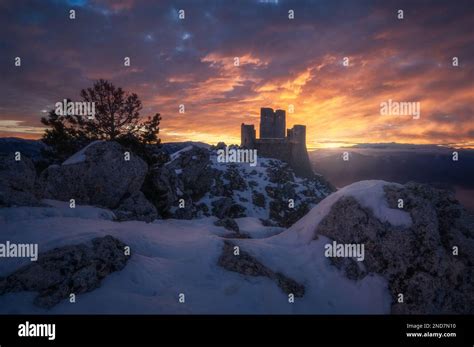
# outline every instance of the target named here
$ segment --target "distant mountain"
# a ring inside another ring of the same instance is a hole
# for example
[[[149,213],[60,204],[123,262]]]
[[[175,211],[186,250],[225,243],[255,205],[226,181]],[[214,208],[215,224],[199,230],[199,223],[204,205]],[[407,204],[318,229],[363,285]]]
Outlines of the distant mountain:
[[[403,151],[403,150],[418,151],[442,151],[440,152],[451,151],[455,149],[445,146],[429,144],[410,144],[390,142],[391,143],[367,143],[357,144],[347,148],[351,148],[353,149],[357,148],[372,149],[389,149]]]
[[[320,149],[309,153],[313,169],[324,176],[337,187],[342,187],[357,181],[371,179],[379,179],[404,184],[410,181],[425,183],[457,191],[455,196],[470,210],[474,212],[474,150],[462,150],[433,145],[414,145],[391,143],[383,143],[381,144],[363,144],[351,147],[333,149]],[[349,152],[349,161],[343,160],[343,152]],[[453,161],[453,151],[458,151],[458,161]]]
[[[12,137],[7,138],[0,138],[0,153],[4,153],[4,154],[17,152],[18,151],[25,155],[34,161],[40,160],[41,154],[41,150],[47,147],[42,141],[38,140],[31,140]]]

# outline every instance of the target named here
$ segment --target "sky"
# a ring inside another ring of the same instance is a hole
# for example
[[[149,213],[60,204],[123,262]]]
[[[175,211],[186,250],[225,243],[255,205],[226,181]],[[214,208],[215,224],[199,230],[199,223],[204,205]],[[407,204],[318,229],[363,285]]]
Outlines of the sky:
[[[397,1],[333,0],[246,0],[132,1],[81,0],[5,1],[0,2],[0,137],[40,138],[44,129],[39,119],[66,97],[80,102],[80,89],[90,87],[96,79],[106,79],[128,91],[137,93],[144,105],[141,115],[145,117],[157,113],[162,115],[160,134],[162,141],[192,141],[240,143],[240,123],[255,124],[258,132],[260,107],[287,109],[287,128],[297,124],[307,125],[307,148],[337,147],[360,143],[392,142],[447,145],[474,149],[474,0]],[[381,114],[381,104],[390,101],[419,103],[420,115],[418,119],[410,115]],[[71,8],[76,11],[76,19],[69,18]],[[21,57],[21,66],[15,66],[15,57]],[[130,57],[130,66],[124,66],[124,57]],[[185,19],[179,19],[179,10],[184,10]],[[294,11],[294,19],[289,18],[289,10]],[[453,57],[458,59],[458,66],[453,66]],[[180,105],[184,105],[184,113],[179,112]]]

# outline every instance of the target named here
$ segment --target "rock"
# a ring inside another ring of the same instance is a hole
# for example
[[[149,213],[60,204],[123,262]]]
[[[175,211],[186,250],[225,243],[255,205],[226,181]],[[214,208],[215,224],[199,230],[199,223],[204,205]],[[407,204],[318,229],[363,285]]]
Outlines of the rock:
[[[51,308],[67,297],[72,293],[79,294],[91,291],[99,287],[102,279],[113,272],[122,270],[130,257],[124,254],[125,244],[109,235],[104,237],[94,239],[87,243],[57,248],[46,252],[39,255],[38,260],[17,270],[5,278],[0,278],[0,295],[11,292],[30,291],[38,292],[38,296],[33,300],[36,305],[43,308]]]
[[[0,206],[37,206],[41,205],[37,197],[37,188],[36,173],[33,162],[26,156],[21,156],[21,160],[17,161],[15,159],[14,153],[0,153]]]
[[[44,194],[46,198],[68,201],[75,198],[76,203],[96,205],[114,209],[118,207],[123,198],[139,191],[144,181],[148,166],[142,159],[131,153],[129,162],[123,159],[125,150],[119,143],[100,141],[92,143],[59,166],[57,165],[48,167],[41,175]]]
[[[231,218],[236,218],[245,217],[245,208],[235,203],[232,198],[224,197],[212,202],[212,214],[220,219],[222,219],[226,217]]]
[[[220,219],[222,219],[229,215],[229,212],[232,206],[233,202],[232,198],[226,197],[224,197],[212,202],[212,211],[213,215],[214,215]]]
[[[229,165],[223,176],[228,182],[228,186],[231,192],[232,191],[244,191],[247,187],[247,185],[245,181],[239,173],[236,164],[229,164]]]
[[[264,208],[265,206],[265,196],[261,193],[254,191],[252,193],[252,201],[254,205],[259,207]]]
[[[143,185],[143,190],[146,196],[156,207],[161,216],[166,217],[171,217],[171,209],[178,207],[179,199],[186,198],[184,195],[184,185],[174,170],[170,170],[167,166],[161,165],[153,165],[150,169]]]
[[[349,279],[360,279],[371,273],[376,273],[387,279],[392,297],[392,313],[403,314],[472,314],[474,310],[474,269],[474,238],[472,224],[467,224],[464,210],[453,197],[451,193],[420,184],[408,184],[402,188],[392,185],[385,186],[386,197],[390,207],[396,209],[400,197],[404,202],[404,210],[410,213],[413,225],[409,227],[395,226],[377,219],[371,210],[363,207],[353,197],[344,197],[335,202],[330,211],[317,227],[317,234],[325,235],[339,243],[352,243],[365,244],[365,258],[363,262],[356,262],[352,259],[337,260],[332,262],[344,271]],[[404,294],[404,303],[397,303],[398,293]],[[453,246],[459,247],[459,256],[453,255]],[[363,267],[356,267],[356,263],[363,263]]]
[[[289,164],[285,163],[283,165],[279,165],[279,162],[273,160],[269,161],[269,165],[266,170],[267,174],[271,183],[284,184],[288,182],[294,182],[294,174]]]
[[[289,203],[288,200],[272,200],[269,205],[270,209],[269,214],[270,219],[275,221],[278,226],[289,227],[295,223],[309,212],[309,207],[307,203],[303,202],[295,203],[295,207],[289,207]]]
[[[160,217],[165,218],[190,219],[213,215],[220,219],[244,217],[250,215],[262,215],[262,208],[270,207],[268,214],[263,217],[270,219],[277,225],[286,227],[297,221],[313,206],[333,190],[317,176],[310,178],[303,178],[295,176],[294,172],[288,164],[278,160],[263,158],[259,163],[258,169],[239,163],[220,163],[215,150],[220,146],[211,146],[210,149],[196,146],[191,144],[181,146],[173,145],[173,149],[169,154],[170,160],[165,164],[158,164],[151,167],[142,189],[147,199],[155,205]],[[289,199],[294,199],[294,207],[289,207]],[[180,206],[180,202],[184,202],[184,207]]]
[[[155,165],[150,169],[145,182],[143,191],[148,199],[156,206],[158,211],[163,217],[168,218],[189,219],[194,218],[199,210],[194,204],[210,190],[214,174],[210,165],[209,154],[209,150],[205,148],[190,145],[170,155],[170,161],[163,165]],[[179,202],[182,198],[185,202],[185,208],[179,208]]]
[[[234,255],[234,249],[235,245],[229,241],[224,241],[223,251],[218,260],[218,265],[229,271],[237,272],[247,276],[262,276],[267,277],[274,281],[286,294],[292,294],[296,297],[303,297],[305,293],[305,287],[294,280],[278,272],[275,272],[264,265],[248,253],[240,249],[239,255]]]
[[[210,163],[210,157],[209,150],[195,146],[190,146],[190,149],[186,150],[186,148],[172,155],[172,160],[165,164],[169,170],[174,171],[179,177],[183,184],[184,193],[188,194],[195,202],[210,190],[213,175]]]
[[[228,238],[245,239],[252,238],[246,233],[241,232],[238,225],[234,219],[230,218],[223,218],[225,219],[221,219],[214,222],[214,225],[219,226],[221,226],[232,232],[223,236],[223,237]]]
[[[126,198],[121,202],[119,206],[114,212],[116,216],[119,221],[136,220],[148,222],[152,222],[154,220],[158,217],[157,211],[154,205],[153,205],[146,199],[144,194],[140,191],[134,193],[130,196]]]
[[[219,226],[221,226],[231,231],[233,231],[237,233],[239,232],[239,227],[235,220],[231,218],[223,218],[225,219],[221,219],[214,222],[214,225]]]

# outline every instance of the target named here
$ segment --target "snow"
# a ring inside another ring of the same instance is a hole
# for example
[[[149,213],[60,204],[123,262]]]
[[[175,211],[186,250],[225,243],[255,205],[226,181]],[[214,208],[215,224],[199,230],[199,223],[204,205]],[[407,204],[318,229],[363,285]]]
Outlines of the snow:
[[[89,148],[100,142],[101,142],[101,140],[97,140],[92,142],[70,157],[65,161],[61,164],[64,165],[70,165],[84,162],[86,160],[86,156],[85,154],[88,148]]]
[[[60,202],[46,201],[51,207],[24,207],[1,209],[0,228],[0,242],[38,243],[40,252],[67,245],[82,243],[96,237],[111,235],[118,238],[131,247],[132,256],[124,269],[110,275],[103,280],[101,287],[91,292],[77,295],[74,305],[65,300],[50,310],[41,309],[32,304],[35,293],[27,292],[11,293],[0,296],[0,314],[7,314],[109,314],[113,313],[132,314],[277,314],[390,313],[391,300],[386,281],[378,275],[368,276],[358,281],[349,280],[324,257],[324,246],[329,240],[321,236],[315,241],[307,243],[296,237],[303,226],[314,226],[337,197],[343,196],[340,191],[325,200],[296,226],[274,236],[275,228],[266,229],[256,218],[243,218],[236,220],[240,228],[257,238],[231,240],[272,270],[280,272],[304,285],[307,290],[303,298],[296,298],[294,304],[288,303],[288,297],[274,282],[265,277],[252,277],[228,271],[218,266],[217,262],[225,239],[219,236],[223,228],[214,226],[215,217],[190,220],[158,220],[152,223],[134,221],[121,223],[111,220],[104,210],[89,206],[80,206],[69,210]],[[11,258],[0,261],[0,276],[6,276],[20,266],[29,263],[24,259]],[[181,304],[178,300],[179,293],[186,294],[186,304]],[[368,189],[377,191],[378,184],[365,184]],[[345,192],[357,195],[357,189],[353,188]],[[372,204],[376,201],[365,201]]]
[[[74,209],[69,207],[69,202],[45,199],[41,202],[46,206],[42,207],[32,207],[0,208],[0,222],[5,222],[12,223],[24,220],[34,220],[55,217],[76,217],[86,219],[91,219],[95,220],[97,219],[114,220],[116,218],[113,212],[109,210],[96,207],[76,205]]]

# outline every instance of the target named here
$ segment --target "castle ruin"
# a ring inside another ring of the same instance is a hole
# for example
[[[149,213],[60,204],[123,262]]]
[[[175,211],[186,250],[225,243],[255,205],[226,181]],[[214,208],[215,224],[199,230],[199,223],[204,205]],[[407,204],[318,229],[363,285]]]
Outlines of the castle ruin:
[[[285,110],[277,110],[275,111],[271,108],[261,108],[260,115],[260,124],[259,139],[256,138],[256,131],[253,124],[241,124],[241,146],[250,149],[257,149],[258,155],[264,157],[279,159],[288,163],[299,176],[310,177],[313,175],[306,147],[306,126],[302,125],[295,125],[290,129],[286,129],[286,114]]]

